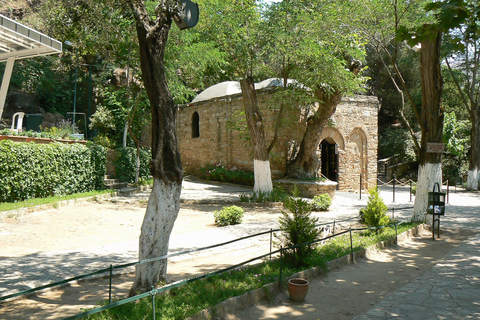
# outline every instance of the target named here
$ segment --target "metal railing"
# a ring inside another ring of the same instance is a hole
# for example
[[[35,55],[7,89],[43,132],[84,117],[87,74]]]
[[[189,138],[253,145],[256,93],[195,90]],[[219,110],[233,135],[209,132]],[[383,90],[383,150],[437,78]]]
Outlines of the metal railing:
[[[5,300],[27,295],[32,294],[39,291],[64,285],[71,282],[89,278],[97,275],[108,274],[109,278],[109,302],[111,302],[112,292],[112,282],[114,270],[123,269],[141,264],[153,262],[167,259],[180,256],[199,252],[228,245],[237,242],[256,237],[268,234],[270,234],[270,239],[269,243],[270,249],[270,256],[275,253],[273,251],[273,233],[281,230],[272,228],[269,230],[242,237],[228,241],[208,246],[180,252],[143,260],[117,265],[111,265],[107,268],[101,269],[85,274],[80,275],[65,279],[45,285],[11,294],[0,297],[0,302]],[[333,232],[335,232],[336,223],[350,221],[359,217],[351,217],[351,218],[340,220],[335,220],[325,223],[317,224],[316,227],[320,227],[326,225],[333,225]]]
[[[111,303],[107,305],[86,311],[70,317],[64,318],[64,320],[73,320],[78,319],[110,309],[148,297],[152,297],[152,307],[153,319],[155,319],[156,310],[155,309],[155,296],[158,294],[189,283],[224,273],[245,265],[265,258],[278,253],[280,257],[279,284],[281,287],[282,279],[283,253],[287,250],[291,250],[299,247],[308,246],[349,233],[350,245],[350,258],[353,262],[354,253],[352,232],[357,231],[372,230],[395,226],[395,242],[397,242],[398,230],[398,225],[408,221],[403,221],[388,225],[389,226],[374,227],[353,229],[351,228],[345,231],[310,242],[300,244],[279,249],[250,259],[221,270],[199,276],[191,279],[181,280],[157,289],[152,288],[151,291]]]

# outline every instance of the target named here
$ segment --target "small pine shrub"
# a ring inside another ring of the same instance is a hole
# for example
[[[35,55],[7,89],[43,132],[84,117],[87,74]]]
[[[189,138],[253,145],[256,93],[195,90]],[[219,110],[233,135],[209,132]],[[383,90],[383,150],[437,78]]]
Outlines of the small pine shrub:
[[[312,203],[311,202],[312,207],[312,211],[328,211],[328,210],[331,205],[332,201],[331,197],[327,194],[322,194],[314,197]]]
[[[244,211],[241,207],[235,206],[231,206],[229,207],[225,207],[221,210],[219,212],[217,209],[214,213],[215,223],[220,226],[224,226],[231,225],[240,224],[244,215]]]
[[[380,198],[377,187],[369,191],[369,198],[367,203],[367,207],[361,210],[361,214],[363,215],[363,218],[367,224],[372,227],[378,227],[387,225],[389,223],[389,219],[387,213],[388,208],[384,203],[382,198]]]
[[[282,210],[282,215],[279,219],[281,233],[274,236],[279,240],[277,246],[289,247],[314,241],[318,238],[320,231],[316,226],[318,218],[311,217],[311,214],[312,205],[300,198],[295,196],[298,195],[298,191],[294,186],[294,196],[285,198],[284,205],[287,211]],[[314,249],[313,245],[305,245],[287,251],[286,258],[298,266],[304,265],[309,254]]]

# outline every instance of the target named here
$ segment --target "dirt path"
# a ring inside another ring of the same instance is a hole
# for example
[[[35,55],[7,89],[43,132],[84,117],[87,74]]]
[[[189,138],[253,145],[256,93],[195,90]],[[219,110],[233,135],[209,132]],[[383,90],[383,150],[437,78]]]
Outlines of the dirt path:
[[[380,299],[387,293],[429,269],[435,261],[442,257],[460,241],[464,240],[470,233],[444,232],[441,241],[431,242],[428,235],[400,244],[399,248],[387,249],[368,259],[329,274],[328,277],[315,280],[305,304],[291,304],[286,295],[279,296],[271,303],[250,308],[232,316],[232,319],[289,319],[296,315],[306,319],[349,319]],[[137,241],[146,203],[141,201],[134,203],[112,203],[108,201],[84,202],[77,205],[41,211],[7,219],[0,224],[0,257],[20,257],[34,253],[85,248],[102,244],[113,244]],[[73,285],[69,287],[24,299],[0,303],[0,318],[5,320],[30,319],[59,319],[76,314],[83,308],[91,308],[100,300],[108,298],[108,279],[98,279]],[[169,265],[169,272],[176,279],[207,272],[246,260],[256,254],[263,254],[270,241],[267,237],[248,247],[223,253],[214,253],[214,263],[211,255],[197,255]],[[222,205],[183,205],[173,231],[178,235],[191,234],[197,231],[218,229],[213,224],[213,211],[220,209]],[[280,214],[279,208],[248,207],[242,224],[256,228],[267,226],[269,222],[277,221]],[[133,279],[131,275],[115,277],[113,284],[113,296],[125,297]]]
[[[17,257],[54,251],[73,250],[84,249],[102,244],[123,245],[128,242],[138,243],[138,239],[146,205],[144,201],[131,203],[103,201],[82,202],[77,205],[50,209],[7,218],[0,224],[0,259],[5,258],[13,259]],[[79,283],[72,286],[23,299],[0,303],[0,319],[5,320],[30,319],[59,319],[79,313],[82,308],[93,308],[97,302],[108,298],[108,279],[98,279]],[[257,243],[239,251],[220,252],[196,254],[169,264],[169,273],[172,280],[181,279],[194,275],[221,269],[232,264],[242,262],[256,255],[264,254],[269,245],[269,237],[258,238]],[[182,204],[180,212],[173,231],[176,235],[182,236],[204,230],[219,230],[214,224],[213,212],[224,207],[220,205],[195,204],[197,205]],[[270,221],[277,221],[280,214],[279,208],[249,207],[245,208],[244,225],[265,230],[258,222],[263,221],[267,226]],[[126,296],[133,280],[131,273],[113,278],[113,296],[122,298]],[[219,243],[217,239],[211,239],[213,243]],[[216,256],[213,264],[211,254]]]
[[[414,238],[402,242],[396,247],[389,248],[379,251],[365,259],[360,260],[355,264],[346,266],[328,273],[325,277],[317,278],[311,281],[310,289],[304,303],[291,302],[287,292],[280,293],[272,301],[244,309],[229,316],[228,320],[290,319],[315,320],[336,320],[351,319],[370,308],[387,294],[413,280],[432,268],[435,263],[463,241],[476,233],[472,231],[449,230],[451,231],[443,231],[442,238],[433,242],[430,233],[425,232]]]

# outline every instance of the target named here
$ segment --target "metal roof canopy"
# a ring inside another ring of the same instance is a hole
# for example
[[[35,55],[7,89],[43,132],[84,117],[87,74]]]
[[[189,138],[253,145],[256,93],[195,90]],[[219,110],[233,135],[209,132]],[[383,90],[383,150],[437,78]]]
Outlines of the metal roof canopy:
[[[62,43],[43,34],[21,24],[0,14],[0,62],[7,61],[0,90],[0,119],[3,112],[6,97],[15,60],[59,53],[62,51]]]

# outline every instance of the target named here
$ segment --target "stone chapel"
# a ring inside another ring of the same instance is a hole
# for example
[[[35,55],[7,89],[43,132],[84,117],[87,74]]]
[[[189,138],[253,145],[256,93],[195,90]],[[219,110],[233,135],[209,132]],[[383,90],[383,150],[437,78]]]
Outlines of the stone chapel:
[[[247,171],[253,171],[253,153],[249,141],[245,137],[249,131],[236,130],[239,122],[244,121],[242,96],[239,81],[226,81],[206,89],[190,103],[180,106],[177,115],[177,132],[183,166],[186,173],[198,174],[201,167],[210,164],[221,164],[228,168],[237,168]],[[321,140],[317,150],[319,161],[318,174],[338,183],[337,190],[358,192],[362,178],[362,189],[366,190],[375,186],[377,177],[378,116],[379,100],[372,96],[356,95],[351,97],[344,97],[326,127],[319,133]],[[293,156],[302,139],[306,126],[305,108],[297,108],[297,111],[289,112],[289,121],[282,123],[277,141],[270,155],[271,172],[273,181],[285,177],[287,161]],[[273,89],[277,91],[282,82],[278,79],[268,79],[255,85],[258,103],[262,113],[267,144],[273,139],[275,126],[279,108],[268,103],[272,96]]]

